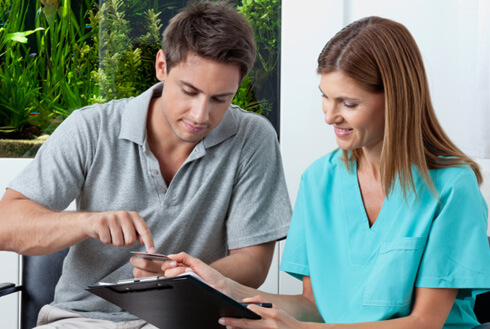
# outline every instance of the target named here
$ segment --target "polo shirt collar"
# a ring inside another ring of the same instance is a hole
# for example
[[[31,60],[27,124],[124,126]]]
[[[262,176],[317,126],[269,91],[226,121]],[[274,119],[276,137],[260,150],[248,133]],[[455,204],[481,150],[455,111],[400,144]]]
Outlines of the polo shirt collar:
[[[148,111],[151,99],[161,95],[163,88],[163,83],[161,82],[156,84],[138,96],[130,99],[126,105],[121,121],[120,139],[126,139],[138,144],[144,146],[146,142],[146,123]],[[236,120],[231,105],[227,110],[220,124],[207,135],[201,142],[205,149],[216,145],[236,134],[237,130]]]
[[[149,106],[152,98],[158,97],[161,95],[163,87],[163,83],[161,82],[154,85],[141,94],[129,100],[122,115],[121,124],[121,128],[119,138],[122,139],[126,139],[138,144],[144,146],[146,141],[146,123]]]
[[[232,104],[227,110],[223,118],[218,126],[205,136],[203,140],[204,147],[208,148],[216,145],[231,137],[237,133],[237,126],[233,111],[232,109],[233,105]]]

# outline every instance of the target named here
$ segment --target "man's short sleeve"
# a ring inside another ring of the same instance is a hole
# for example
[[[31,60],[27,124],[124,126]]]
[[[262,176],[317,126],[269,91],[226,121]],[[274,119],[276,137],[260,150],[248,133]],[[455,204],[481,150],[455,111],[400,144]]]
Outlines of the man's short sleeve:
[[[253,121],[246,134],[239,137],[245,140],[241,150],[242,154],[232,193],[227,222],[228,248],[235,249],[282,239],[287,235],[291,214],[291,208],[286,186],[281,156],[275,132],[271,125],[263,117]]]
[[[79,194],[84,182],[84,173],[88,164],[88,154],[91,147],[90,143],[86,137],[93,133],[78,111],[74,111],[54,132],[45,142],[40,149],[35,158],[7,187],[21,193],[30,199],[52,210],[64,210]]]

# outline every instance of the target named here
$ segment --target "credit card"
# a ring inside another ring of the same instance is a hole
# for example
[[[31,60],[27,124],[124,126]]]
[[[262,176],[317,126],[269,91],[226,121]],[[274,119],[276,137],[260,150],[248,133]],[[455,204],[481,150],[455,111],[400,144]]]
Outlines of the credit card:
[[[157,260],[161,261],[170,260],[172,261],[173,259],[165,255],[157,253],[151,253],[141,252],[131,251],[131,254],[135,256],[147,259],[153,260]]]

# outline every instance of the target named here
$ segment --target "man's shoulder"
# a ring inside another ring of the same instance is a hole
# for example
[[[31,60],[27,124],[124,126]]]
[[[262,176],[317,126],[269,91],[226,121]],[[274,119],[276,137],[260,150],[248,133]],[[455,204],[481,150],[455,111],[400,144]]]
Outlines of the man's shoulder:
[[[103,117],[113,118],[119,116],[121,116],[128,103],[132,98],[124,98],[122,99],[112,100],[105,103],[98,103],[87,106],[74,111],[73,113],[78,113],[81,117],[88,118],[105,118]]]
[[[99,103],[87,106],[73,111],[63,124],[67,127],[77,127],[78,130],[89,132],[96,135],[100,134],[105,135],[119,134],[120,128],[121,127],[125,111],[132,98],[126,98],[109,101],[105,103]]]
[[[253,112],[247,111],[243,109],[238,106],[232,104],[228,110],[230,113],[237,127],[238,133],[249,134],[273,134],[277,136],[274,128],[268,119],[262,115]]]
[[[228,110],[232,113],[235,119],[235,120],[242,121],[240,120],[249,121],[257,121],[261,122],[268,123],[270,124],[268,120],[262,115],[254,112],[248,111],[247,111],[236,105],[232,104],[231,104]]]

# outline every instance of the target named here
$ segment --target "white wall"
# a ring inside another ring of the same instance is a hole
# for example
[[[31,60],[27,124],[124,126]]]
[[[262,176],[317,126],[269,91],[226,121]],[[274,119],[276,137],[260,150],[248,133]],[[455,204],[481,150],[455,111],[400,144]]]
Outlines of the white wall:
[[[441,123],[450,137],[461,147],[465,132],[472,127],[463,126],[461,119],[461,112],[468,114],[471,109],[462,109],[461,104],[475,95],[458,92],[459,74],[465,58],[459,58],[461,52],[457,48],[458,44],[454,40],[463,24],[458,13],[462,2],[457,0],[349,0],[340,1],[336,0],[282,0],[282,35],[281,102],[281,146],[289,191],[294,205],[301,174],[315,159],[336,148],[335,138],[332,129],[324,123],[321,108],[321,97],[318,89],[319,77],[315,72],[317,56],[328,40],[341,28],[351,22],[362,17],[373,15],[389,18],[401,22],[411,31],[421,50],[429,79],[434,107]],[[281,272],[280,277],[280,290],[285,293],[299,293],[301,283]],[[490,160],[478,159],[487,180],[481,190],[490,204]]]

